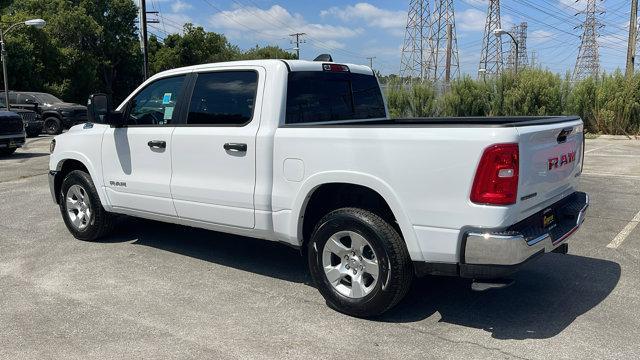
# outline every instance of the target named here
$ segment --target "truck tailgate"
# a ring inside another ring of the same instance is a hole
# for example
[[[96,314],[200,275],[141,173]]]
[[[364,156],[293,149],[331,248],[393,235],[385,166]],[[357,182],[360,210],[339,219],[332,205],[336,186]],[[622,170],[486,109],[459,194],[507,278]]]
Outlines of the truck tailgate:
[[[582,121],[578,120],[553,124],[517,127],[519,136],[520,168],[518,202],[521,214],[536,211],[542,206],[574,191],[574,187],[582,168],[583,148],[584,144],[583,127]]]

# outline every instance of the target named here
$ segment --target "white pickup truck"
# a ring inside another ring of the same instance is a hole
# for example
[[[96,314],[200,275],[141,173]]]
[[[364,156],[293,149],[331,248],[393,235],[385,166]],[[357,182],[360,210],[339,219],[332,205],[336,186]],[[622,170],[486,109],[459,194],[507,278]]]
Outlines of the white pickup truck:
[[[265,60],[207,64],[161,72],[143,83],[113,111],[105,94],[92,95],[89,101],[89,123],[75,126],[52,141],[49,178],[51,193],[71,234],[80,240],[97,240],[107,235],[116,213],[280,242],[299,248],[308,258],[309,270],[320,292],[332,308],[351,315],[365,317],[381,314],[402,300],[415,276],[430,274],[457,276],[474,279],[481,285],[506,276],[523,263],[549,251],[566,252],[565,240],[581,226],[588,203],[587,194],[576,191],[584,152],[583,122],[577,117],[389,119],[378,81],[369,67],[331,62]]]

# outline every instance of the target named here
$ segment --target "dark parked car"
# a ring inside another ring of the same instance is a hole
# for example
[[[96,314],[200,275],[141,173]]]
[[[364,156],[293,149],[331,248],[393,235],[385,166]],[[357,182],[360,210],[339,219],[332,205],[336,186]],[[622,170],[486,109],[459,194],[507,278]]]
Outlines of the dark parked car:
[[[13,154],[16,150],[18,148],[24,145],[26,136],[24,128],[24,124],[22,118],[14,112],[6,111],[0,111],[0,156],[5,156]]]
[[[18,114],[22,118],[27,137],[36,137],[42,132],[43,128],[43,121],[40,115],[34,111],[30,110],[15,108],[11,108],[11,112]],[[4,98],[0,98],[0,110],[4,108],[6,109]]]
[[[63,129],[67,129],[77,124],[82,123],[87,121],[87,107],[79,104],[68,103],[48,93],[34,92],[9,91],[9,100],[11,108],[16,108],[32,110],[38,113],[42,118],[44,122],[44,131],[48,134],[53,135],[61,133]],[[0,97],[4,97],[4,92],[0,92]]]

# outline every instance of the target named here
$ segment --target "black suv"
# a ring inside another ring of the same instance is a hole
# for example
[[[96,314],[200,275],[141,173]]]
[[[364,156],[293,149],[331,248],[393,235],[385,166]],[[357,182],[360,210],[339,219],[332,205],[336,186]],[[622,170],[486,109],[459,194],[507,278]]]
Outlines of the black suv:
[[[14,112],[0,110],[0,156],[5,156],[13,154],[16,150],[18,148],[24,145],[25,141],[25,135],[24,124],[21,117]]]
[[[77,124],[87,122],[87,110],[86,106],[71,103],[67,103],[48,93],[34,92],[9,91],[9,101],[12,109],[23,109],[32,110],[38,113],[42,118],[44,122],[44,131],[48,134],[53,135],[60,134],[63,129],[67,129]],[[4,97],[4,92],[0,92],[0,97]]]
[[[12,108],[11,111],[17,114],[22,118],[27,137],[36,137],[42,132],[43,128],[43,123],[42,119],[40,115],[34,111],[24,109]],[[0,110],[5,110],[6,108],[3,96],[0,100]]]

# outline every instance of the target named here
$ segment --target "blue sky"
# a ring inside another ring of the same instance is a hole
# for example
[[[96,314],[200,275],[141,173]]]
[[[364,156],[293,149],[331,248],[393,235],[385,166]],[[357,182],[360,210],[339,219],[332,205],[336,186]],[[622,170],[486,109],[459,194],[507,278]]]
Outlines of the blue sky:
[[[307,32],[306,41],[301,47],[301,59],[313,59],[318,53],[331,53],[335,61],[366,64],[369,56],[375,56],[374,67],[386,74],[398,72],[409,0],[369,0],[365,1],[307,0],[147,0],[147,9],[160,11],[160,24],[154,24],[150,31],[161,37],[180,31],[182,23],[191,22],[208,30],[225,34],[231,42],[245,49],[257,45],[276,45],[288,49],[292,48],[288,34],[295,32]],[[515,23],[528,22],[528,51],[537,50],[539,63],[544,67],[562,73],[574,68],[579,46],[581,30],[573,28],[579,25],[584,16],[575,14],[586,6],[584,0],[502,0],[501,16],[503,28],[508,29]],[[487,4],[487,0],[454,0],[461,73],[476,75],[479,61]],[[599,5],[604,12],[599,18],[603,25],[600,38],[601,67],[609,71],[624,66],[630,8],[629,0],[603,0]]]

